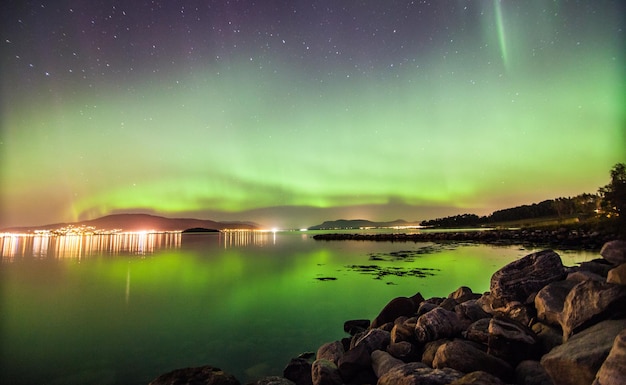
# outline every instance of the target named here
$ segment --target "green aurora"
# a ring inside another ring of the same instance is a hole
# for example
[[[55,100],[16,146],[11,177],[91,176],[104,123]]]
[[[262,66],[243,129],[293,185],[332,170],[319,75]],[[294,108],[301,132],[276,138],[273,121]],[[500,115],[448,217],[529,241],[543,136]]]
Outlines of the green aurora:
[[[345,215],[375,220],[412,219],[466,212],[487,213],[502,208],[596,190],[608,182],[608,171],[615,163],[626,160],[624,56],[622,50],[624,21],[615,2],[588,3],[594,10],[583,19],[572,6],[550,9],[494,1],[463,17],[461,7],[451,7],[445,26],[428,34],[409,24],[394,29],[385,45],[396,47],[399,53],[375,40],[370,45],[351,48],[349,35],[338,28],[334,36],[338,52],[324,59],[320,47],[299,43],[297,27],[281,36],[274,51],[242,39],[239,51],[220,52],[192,62],[182,57],[152,71],[136,69],[132,75],[105,75],[80,82],[60,69],[68,63],[47,58],[31,75],[19,77],[26,55],[9,56],[20,37],[10,35],[5,43],[2,97],[0,189],[0,227],[89,219],[113,212],[154,212],[170,216],[193,216],[221,220],[255,220],[267,226],[304,227]],[[290,44],[310,53],[296,59]],[[52,68],[42,75],[44,64]]]

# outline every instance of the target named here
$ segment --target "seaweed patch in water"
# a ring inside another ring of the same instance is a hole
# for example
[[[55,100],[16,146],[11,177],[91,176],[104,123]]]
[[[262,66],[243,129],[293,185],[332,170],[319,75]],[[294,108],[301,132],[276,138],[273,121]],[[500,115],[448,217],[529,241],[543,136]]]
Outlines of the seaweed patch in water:
[[[426,246],[413,250],[402,250],[385,253],[369,253],[369,260],[374,261],[400,261],[413,262],[417,256],[436,253],[446,250],[456,249],[456,244],[434,244]]]
[[[380,280],[387,276],[406,277],[412,277],[423,278],[435,275],[439,269],[431,268],[412,268],[390,267],[383,267],[376,265],[347,265],[346,268],[363,274],[373,275],[375,280],[376,279]]]

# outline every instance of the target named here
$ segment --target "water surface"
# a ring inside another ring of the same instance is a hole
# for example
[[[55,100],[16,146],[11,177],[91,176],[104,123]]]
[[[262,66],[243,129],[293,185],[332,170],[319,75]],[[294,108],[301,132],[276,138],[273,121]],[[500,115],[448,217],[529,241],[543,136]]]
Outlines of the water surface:
[[[160,374],[176,368],[211,364],[232,373],[244,384],[264,375],[279,374],[290,358],[306,351],[314,351],[323,343],[344,337],[343,321],[357,318],[373,318],[390,299],[420,292],[426,297],[446,295],[464,284],[477,292],[487,291],[491,274],[507,263],[531,252],[518,246],[502,247],[479,245],[345,241],[326,242],[312,240],[313,232],[245,232],[225,234],[139,234],[51,237],[0,237],[2,260],[0,264],[0,384],[145,384]],[[565,264],[570,265],[597,257],[589,252],[560,253]],[[423,277],[416,277],[415,271],[425,272]]]

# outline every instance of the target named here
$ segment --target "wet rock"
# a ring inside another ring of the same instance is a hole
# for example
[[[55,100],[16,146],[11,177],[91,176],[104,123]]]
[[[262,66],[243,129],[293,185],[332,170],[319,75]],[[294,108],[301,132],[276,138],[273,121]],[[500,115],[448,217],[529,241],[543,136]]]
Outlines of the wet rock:
[[[603,321],[574,335],[565,343],[556,347],[541,358],[541,364],[552,380],[555,385],[589,385],[594,381],[596,374],[612,348],[615,338],[626,326],[626,319],[612,320]]]
[[[454,292],[450,294],[448,298],[451,298],[455,300],[459,304],[469,300],[474,300],[480,297],[482,295],[473,293],[471,289],[470,288],[465,286],[461,286]]]
[[[566,298],[560,320],[565,342],[569,337],[577,328],[595,323],[607,316],[626,311],[626,286],[612,284],[608,283],[589,280],[580,283],[573,287]]]
[[[276,376],[269,376],[264,378],[260,379],[253,384],[256,385],[294,385],[296,384],[292,381],[282,377]]]
[[[444,344],[452,340],[446,339],[440,339],[438,340],[429,342],[425,344],[424,349],[422,356],[421,362],[422,362],[430,367],[434,366],[433,365],[433,361],[436,353],[439,347]]]
[[[385,351],[377,350],[371,353],[371,362],[372,368],[377,377],[379,378],[385,374],[393,368],[397,366],[403,365],[405,362],[392,356],[392,355]]]
[[[397,317],[404,316],[410,317],[414,315],[417,309],[416,305],[411,298],[404,297],[398,297],[393,299],[384,307],[376,318],[372,322],[370,326],[372,329],[377,328],[386,323],[393,322]]]
[[[539,350],[539,354],[544,354],[550,351],[555,347],[562,344],[563,340],[562,333],[560,326],[558,328],[550,325],[539,322],[535,322],[531,328],[537,337],[537,341]]]
[[[344,383],[339,373],[337,366],[333,362],[323,359],[314,361],[312,365],[312,385],[340,385]]]
[[[292,358],[283,371],[283,377],[288,379],[292,381],[297,385],[312,385],[311,369],[312,365],[307,359],[303,358]]]
[[[493,317],[490,321],[488,332],[489,332],[488,345],[488,353],[515,365],[524,360],[532,357],[535,351],[537,338],[534,332],[528,327],[513,320],[501,317]]]
[[[349,320],[344,323],[344,331],[349,334],[353,336],[358,333],[366,331],[370,326],[370,320],[366,319],[359,319],[357,320]]]
[[[607,282],[622,285],[626,285],[626,263],[624,263],[610,270],[607,275]]]
[[[240,383],[234,376],[223,371],[221,369],[206,365],[206,366],[177,369],[161,375],[149,383],[149,385],[175,385],[179,384],[210,385],[240,385]]]
[[[480,319],[487,318],[491,316],[483,310],[482,307],[478,304],[476,299],[471,299],[458,304],[454,309],[455,312],[459,318],[459,319],[469,321],[467,322],[472,323]]]
[[[593,385],[623,385],[626,381],[626,329],[623,329],[616,337],[608,356],[597,373]]]
[[[626,263],[626,240],[614,240],[604,244],[599,254],[605,259],[614,265],[618,265]]]
[[[316,355],[316,359],[324,359],[332,362],[337,364],[339,360],[343,356],[345,352],[343,344],[339,341],[335,341],[324,344],[318,348]]]
[[[435,304],[431,302],[423,302],[419,307],[416,314],[418,318],[424,314],[425,314],[437,307],[438,307],[438,304]]]
[[[579,271],[585,271],[593,273],[606,278],[608,271],[614,266],[610,262],[604,259],[600,258],[596,259],[590,261],[582,262],[576,270]]]
[[[372,329],[356,340],[354,347],[363,346],[367,349],[369,355],[375,350],[385,350],[387,346],[391,341],[390,332],[379,329]]]
[[[463,377],[464,374],[450,368],[438,369],[432,369],[421,363],[417,362],[413,362],[395,367],[379,378],[377,385],[441,385],[448,384]]]
[[[538,361],[527,360],[519,363],[515,369],[516,385],[554,385],[548,374]]]
[[[461,378],[450,383],[450,385],[505,385],[505,383],[497,377],[483,371],[476,371],[465,375]]]
[[[498,298],[508,301],[519,301],[523,303],[531,294],[538,291],[546,285],[554,281],[560,280],[565,277],[565,268],[562,263],[560,256],[552,250],[544,250],[526,256],[505,266],[493,274],[491,278],[490,287],[491,294]]]
[[[570,280],[563,280],[550,283],[540,290],[535,297],[534,301],[538,319],[552,325],[560,325],[560,316],[564,305],[565,299],[571,290],[577,283]]]
[[[464,325],[454,312],[446,310],[440,307],[438,307],[419,317],[416,324],[415,333],[417,340],[421,343],[432,341],[443,338],[458,336],[464,328]]]
[[[501,359],[486,353],[467,341],[456,339],[442,345],[438,348],[433,361],[433,368],[452,368],[464,373],[468,373],[476,371],[484,371],[496,376],[505,381],[512,378],[513,369],[508,363]]]
[[[417,346],[407,341],[402,341],[397,343],[391,343],[387,348],[387,352],[394,357],[406,362],[418,360],[421,356],[421,352]]]
[[[482,344],[487,345],[489,337],[489,332],[490,318],[485,318],[477,321],[473,323],[462,333],[465,339]]]
[[[449,311],[453,311],[454,309],[458,304],[458,303],[455,299],[451,298],[447,298],[443,300],[439,306],[440,307],[444,309]]]
[[[357,376],[361,372],[367,370],[371,370],[371,353],[365,345],[360,345],[346,352],[343,357],[339,360],[338,365],[339,372],[341,376],[345,381],[349,381]]]
[[[406,318],[401,322],[395,322],[393,327],[390,333],[391,342],[396,343],[404,341],[412,342],[415,341],[415,328],[417,321],[417,317],[413,317],[409,318]],[[401,317],[395,321],[399,321],[403,318]]]

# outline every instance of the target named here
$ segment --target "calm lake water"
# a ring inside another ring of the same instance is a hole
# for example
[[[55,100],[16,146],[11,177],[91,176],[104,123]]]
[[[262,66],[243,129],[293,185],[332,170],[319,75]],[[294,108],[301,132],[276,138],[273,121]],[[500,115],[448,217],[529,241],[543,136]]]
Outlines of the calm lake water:
[[[507,263],[534,251],[520,248],[465,244],[449,245],[352,241],[314,241],[314,232],[242,232],[211,234],[138,234],[50,237],[0,236],[0,384],[146,384],[158,375],[176,368],[209,364],[232,373],[243,383],[268,375],[279,375],[290,358],[307,351],[314,351],[323,343],[346,337],[342,323],[347,319],[373,318],[390,299],[420,292],[426,297],[447,295],[464,284],[477,292],[488,291],[490,275]],[[598,257],[594,252],[560,252],[564,264],[571,265]]]

